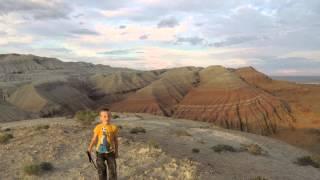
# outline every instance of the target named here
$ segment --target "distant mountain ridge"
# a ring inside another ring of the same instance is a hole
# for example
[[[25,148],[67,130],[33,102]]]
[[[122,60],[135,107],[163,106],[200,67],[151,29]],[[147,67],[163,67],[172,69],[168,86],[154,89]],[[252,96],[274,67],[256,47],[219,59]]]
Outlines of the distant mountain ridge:
[[[37,56],[33,55],[8,54],[0,54],[0,62],[1,64],[0,69],[0,73],[26,73],[34,71],[49,70],[86,70],[90,72],[100,72],[106,70],[131,70],[127,68],[113,68],[107,65],[95,65],[90,63],[82,62],[64,62],[56,58],[42,57]]]
[[[270,76],[274,79],[279,80],[289,81],[297,83],[306,84],[320,84],[320,76]]]

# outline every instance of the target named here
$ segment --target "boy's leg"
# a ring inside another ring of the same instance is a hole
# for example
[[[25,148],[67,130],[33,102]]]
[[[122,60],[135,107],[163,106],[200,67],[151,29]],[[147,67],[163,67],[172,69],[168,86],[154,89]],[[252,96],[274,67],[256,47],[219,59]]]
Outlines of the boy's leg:
[[[117,168],[115,155],[112,151],[111,153],[108,153],[107,156],[107,161],[109,176],[110,179],[108,180],[117,180]]]
[[[97,159],[96,160],[97,168],[99,179],[100,180],[107,180],[107,178],[106,167],[104,154],[98,153],[97,151],[96,155]]]

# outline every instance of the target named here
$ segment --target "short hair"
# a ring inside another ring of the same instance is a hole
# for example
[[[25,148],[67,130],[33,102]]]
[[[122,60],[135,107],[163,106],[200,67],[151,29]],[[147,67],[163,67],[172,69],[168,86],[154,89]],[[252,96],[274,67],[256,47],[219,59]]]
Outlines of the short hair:
[[[102,108],[100,111],[100,112],[103,111],[110,112],[109,108]]]

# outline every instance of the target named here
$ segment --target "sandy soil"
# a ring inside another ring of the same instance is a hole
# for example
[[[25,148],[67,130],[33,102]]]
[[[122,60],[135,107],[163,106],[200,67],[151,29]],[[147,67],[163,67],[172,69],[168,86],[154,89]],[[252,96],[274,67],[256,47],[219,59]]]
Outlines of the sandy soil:
[[[309,153],[278,140],[252,134],[223,129],[204,122],[199,122],[188,120],[168,118],[143,114],[120,114],[120,118],[112,120],[116,124],[122,127],[119,135],[120,143],[118,165],[119,179],[179,179],[183,180],[204,179],[227,179],[249,179],[259,176],[269,179],[294,180],[317,180],[320,176],[320,169],[309,166],[300,166],[294,163],[297,157],[309,155]],[[1,129],[10,128],[9,132],[15,137],[5,144],[0,144],[0,179],[86,179],[90,180],[98,178],[95,168],[88,162],[85,152],[92,134],[92,127],[82,127],[72,119],[60,118],[50,118],[4,123],[0,123]],[[240,148],[240,144],[252,144],[257,143],[268,154],[264,155],[254,155],[245,151],[215,153],[210,147],[219,144],[231,145],[235,148]],[[51,162],[54,167],[53,171],[36,176],[25,175],[22,168],[27,164],[43,161]],[[130,130],[135,127],[144,127],[147,133],[131,134]],[[50,124],[50,129],[35,129],[40,124]],[[196,153],[192,152],[193,147],[200,151]]]

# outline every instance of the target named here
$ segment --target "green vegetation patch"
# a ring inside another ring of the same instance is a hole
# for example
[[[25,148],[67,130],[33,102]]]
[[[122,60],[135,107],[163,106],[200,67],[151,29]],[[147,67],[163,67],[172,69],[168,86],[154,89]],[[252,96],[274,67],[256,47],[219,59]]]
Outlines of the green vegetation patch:
[[[251,180],[269,180],[266,178],[261,176],[257,176],[250,179]]]
[[[13,138],[13,135],[9,133],[0,133],[0,144],[3,144],[9,142],[9,140]]]
[[[42,162],[40,163],[34,163],[25,165],[23,168],[24,173],[28,175],[34,175],[38,176],[45,172],[52,171],[53,169],[53,165],[49,162]]]
[[[115,114],[113,114],[112,117],[112,119],[116,119],[120,117],[119,115]]]
[[[97,116],[99,115],[98,112],[94,111],[87,110],[85,111],[78,111],[75,115],[75,119],[81,124],[85,126],[89,126],[90,125],[95,121]]]
[[[312,166],[316,168],[320,168],[320,156],[318,155],[314,155],[310,156],[304,156],[297,158],[298,159],[294,162],[297,164],[303,166],[308,166],[308,165]]]
[[[248,152],[251,154],[256,155],[267,155],[268,153],[267,151],[263,150],[264,149],[257,144],[241,144],[240,143],[241,147],[240,149]]]
[[[178,136],[193,136],[185,130],[177,130],[173,132]]]
[[[159,143],[158,143],[154,140],[150,140],[149,139],[148,144],[150,148],[154,148],[159,149],[160,148]]]
[[[199,153],[201,151],[197,148],[193,148],[192,151],[194,153]]]
[[[132,134],[145,133],[146,133],[146,130],[142,127],[135,127],[131,129],[130,132]]]
[[[38,125],[35,127],[35,131],[36,130],[49,129],[51,127],[48,125]]]
[[[220,152],[218,153],[226,151],[232,152],[236,152],[237,150],[232,146],[223,144],[220,144],[216,145],[210,148],[212,149],[216,152]]]

